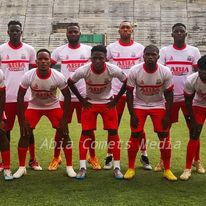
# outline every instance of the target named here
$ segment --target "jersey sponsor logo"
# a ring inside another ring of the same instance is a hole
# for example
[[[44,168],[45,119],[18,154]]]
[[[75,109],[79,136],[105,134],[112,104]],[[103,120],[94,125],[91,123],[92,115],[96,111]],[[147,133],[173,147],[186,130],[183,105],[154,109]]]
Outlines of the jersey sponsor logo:
[[[160,87],[156,87],[150,86],[152,87],[146,86],[148,87],[142,87],[140,90],[141,93],[146,96],[151,96],[159,94],[160,90]]]
[[[122,69],[129,69],[134,65],[136,64],[136,60],[116,60],[116,65]]]
[[[100,86],[90,87],[88,88],[91,93],[96,94],[100,94],[106,89],[106,85],[104,86]]]
[[[85,65],[84,64],[84,63],[77,62],[79,63],[71,63],[67,65],[67,69],[71,72],[73,72],[81,66]]]
[[[81,59],[77,60],[64,60],[60,63],[65,65],[66,63],[66,68],[67,68],[69,72],[73,72],[81,66],[82,66],[90,60],[87,59]]]
[[[8,63],[8,70],[11,71],[23,71],[26,67],[25,63],[23,62],[12,62]]]
[[[186,66],[171,66],[171,71],[174,76],[178,76],[187,75],[189,72],[189,68]]]
[[[35,95],[36,97],[40,99],[48,99],[52,97],[54,97],[54,96],[53,92],[47,91],[41,91],[37,92],[36,90]]]

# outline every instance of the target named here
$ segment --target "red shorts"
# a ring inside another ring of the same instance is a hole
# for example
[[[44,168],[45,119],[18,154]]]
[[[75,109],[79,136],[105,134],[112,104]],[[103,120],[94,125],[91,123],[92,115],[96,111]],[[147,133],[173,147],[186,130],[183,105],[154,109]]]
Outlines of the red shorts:
[[[74,112],[74,110],[76,110],[76,114],[78,123],[81,123],[81,119],[82,105],[80,102],[71,102],[70,104],[69,113],[67,118],[67,122],[70,123],[71,123],[73,114]],[[61,108],[63,109],[64,105],[64,102],[62,101],[60,101]]]
[[[92,104],[91,108],[83,108],[82,111],[81,121],[82,123],[82,130],[96,130],[97,115],[99,114],[102,116],[104,128],[106,130],[111,129],[115,129],[115,131],[118,127],[118,118],[116,108],[108,108],[106,104]]]
[[[206,108],[195,106],[193,106],[193,111],[195,118],[196,122],[198,123],[196,124],[203,125],[204,124],[206,117]]]
[[[162,126],[162,120],[165,114],[165,110],[163,109],[152,109],[148,110],[144,109],[135,109],[135,114],[138,118],[139,121],[138,124],[137,128],[135,128],[131,127],[131,131],[134,132],[142,132],[144,129],[144,125],[146,121],[147,116],[149,115],[151,118],[153,123],[153,127],[155,132],[165,132],[165,131]]]
[[[11,102],[9,103],[5,103],[5,114],[7,119],[6,121],[7,127],[7,131],[9,131],[13,129],[14,124],[16,115],[17,115],[19,121],[19,118],[17,106],[17,102]],[[28,102],[25,102],[24,105],[25,111],[28,105]]]
[[[174,102],[172,106],[171,119],[171,123],[173,123],[178,122],[179,112],[180,108],[181,109],[185,117],[188,113],[187,110],[187,109],[185,105],[185,102],[183,101],[181,102]]]
[[[123,114],[126,102],[126,96],[122,96],[117,103],[116,108],[118,115],[122,115]]]
[[[46,116],[50,121],[52,125],[53,128],[57,128],[59,127],[59,123],[63,116],[63,110],[60,108],[56,108],[54,109],[46,110],[28,109],[25,112],[25,118],[26,120],[29,124],[32,129],[35,129],[36,126],[42,116]]]

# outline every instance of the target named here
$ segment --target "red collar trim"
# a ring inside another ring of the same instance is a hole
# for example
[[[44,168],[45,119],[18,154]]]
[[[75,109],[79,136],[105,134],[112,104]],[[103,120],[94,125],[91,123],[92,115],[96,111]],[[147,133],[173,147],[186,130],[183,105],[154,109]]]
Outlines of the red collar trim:
[[[152,71],[147,68],[145,62],[143,65],[144,70],[148,73],[152,73],[156,72],[157,68],[158,70],[158,65],[156,63],[156,67],[155,70]]]
[[[17,47],[15,46],[9,41],[8,44],[12,49],[20,49],[23,45],[23,43],[21,41]]]
[[[42,76],[39,72],[37,67],[36,72],[37,76],[41,79],[48,79],[51,75],[51,69],[50,67],[47,75],[48,76]]]
[[[174,43],[173,45],[173,48],[177,50],[181,50],[185,49],[187,45],[184,43],[184,44],[181,48],[177,47]]]
[[[92,72],[98,75],[99,74],[101,74],[105,72],[106,68],[106,64],[104,64],[104,70],[100,73],[96,72],[94,68],[93,64],[91,64],[91,68]]]
[[[130,42],[128,43],[121,42],[123,41],[120,39],[118,40],[120,45],[123,46],[131,46],[134,42],[134,40],[130,40]]]
[[[80,43],[74,47],[74,46],[69,43],[68,42],[68,47],[71,49],[78,49],[80,47]]]

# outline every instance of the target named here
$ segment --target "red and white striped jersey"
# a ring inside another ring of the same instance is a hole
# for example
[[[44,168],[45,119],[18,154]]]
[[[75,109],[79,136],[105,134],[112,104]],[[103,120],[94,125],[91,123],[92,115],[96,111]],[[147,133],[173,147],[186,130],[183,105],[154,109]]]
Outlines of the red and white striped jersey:
[[[109,63],[105,63],[105,68],[103,72],[99,74],[95,72],[93,67],[91,63],[89,63],[85,65],[76,70],[71,79],[74,83],[78,82],[79,80],[83,78],[85,80],[86,84],[86,98],[87,96],[89,102],[97,104],[104,104],[109,102],[113,96],[113,92],[111,86],[112,79],[116,77],[117,78],[122,82],[126,81],[126,76],[122,71],[120,68],[115,65]]]
[[[193,74],[188,76],[186,80],[185,85],[184,91],[185,95],[193,95],[195,92],[195,95],[193,101],[193,106],[198,106],[206,108],[206,83],[202,81],[199,77],[199,76],[198,72],[197,72]]]
[[[1,45],[0,46],[0,68],[3,72],[5,76],[6,94],[6,102],[17,102],[17,94],[20,82],[23,76],[29,69],[29,65],[35,65],[36,55],[36,53],[33,47],[27,44],[23,43],[22,42],[18,48],[13,47],[10,43],[11,42],[8,42]],[[28,91],[25,97],[25,101],[29,101],[30,93]]]
[[[164,91],[167,90],[173,89],[172,74],[169,69],[169,68],[160,64],[157,64],[156,70],[152,72],[147,71],[144,63],[143,63],[136,65],[131,68],[128,76],[127,85],[127,89],[131,89],[131,90],[135,89],[134,96],[134,108],[144,109],[148,109],[165,108],[165,104]]]
[[[90,59],[91,53],[91,46],[80,44],[75,48],[70,47],[68,43],[57,48],[52,52],[51,56],[53,63],[60,62],[61,66],[61,72],[65,77],[67,80],[75,71],[75,70],[86,63],[88,63]],[[75,85],[78,89],[81,95],[84,96],[85,96],[85,84],[84,80],[82,80],[75,84]],[[71,92],[72,101],[78,101],[78,100],[75,95]],[[61,94],[60,99],[61,100],[63,100],[63,96]]]
[[[141,62],[142,61],[144,46],[132,40],[131,41],[129,44],[125,44],[119,40],[112,43],[107,46],[107,58],[110,62],[111,63],[116,65],[120,68],[121,68],[123,72],[127,75],[129,73],[129,69],[133,66]],[[115,77],[112,82],[112,87],[114,94],[118,94],[118,93],[121,88],[122,85]]]
[[[45,110],[57,108],[60,108],[59,99],[58,101],[57,92],[57,88],[61,90],[62,90],[67,87],[67,83],[65,77],[59,72],[54,69],[50,69],[50,71],[47,77],[42,79],[38,72],[38,68],[34,68],[26,73],[23,77],[23,78],[20,84],[20,89],[26,89],[31,88],[31,98],[29,102],[28,108],[33,109]]]
[[[169,67],[173,75],[174,89],[174,102],[177,102],[184,101],[184,95],[183,93],[185,81],[187,76],[195,72],[195,70],[197,66],[197,62],[200,57],[200,53],[198,49],[198,48],[189,45],[185,45],[182,49],[178,49],[175,45],[169,45],[171,46],[163,47],[160,51],[160,57],[159,62],[168,67]]]

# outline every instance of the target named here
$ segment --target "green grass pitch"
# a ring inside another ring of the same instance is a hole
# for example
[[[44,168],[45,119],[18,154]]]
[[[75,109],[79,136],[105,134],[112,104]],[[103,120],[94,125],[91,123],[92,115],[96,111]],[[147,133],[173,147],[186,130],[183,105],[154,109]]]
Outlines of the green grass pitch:
[[[136,162],[136,177],[130,181],[113,179],[112,171],[93,171],[88,164],[87,178],[84,180],[78,180],[67,177],[65,171],[65,160],[56,171],[51,172],[47,170],[48,165],[53,155],[53,150],[52,143],[54,135],[54,131],[46,118],[42,118],[35,131],[36,149],[37,159],[41,164],[43,171],[34,171],[27,169],[28,174],[19,179],[8,182],[4,181],[2,173],[0,180],[0,206],[9,205],[34,205],[38,206],[51,205],[85,205],[142,205],[173,205],[171,206],[180,205],[205,205],[206,199],[206,174],[202,175],[198,174],[194,171],[190,180],[186,181],[169,182],[162,177],[162,172],[158,173],[151,171],[144,171],[141,167],[138,154]],[[186,147],[188,139],[188,132],[183,119],[181,115],[179,123],[174,124],[171,131],[171,138],[173,146],[172,157],[172,171],[179,177],[183,170],[185,165]],[[125,111],[120,127],[119,132],[122,141],[121,162],[123,174],[127,169],[127,156],[126,143],[130,135],[129,122],[129,117],[127,111]],[[149,117],[145,126],[148,142],[148,154],[151,163],[154,167],[159,160],[159,151],[154,141],[158,141],[156,134],[155,135]],[[78,154],[78,143],[81,127],[77,123],[74,115],[73,123],[69,127],[71,137],[74,142],[73,157],[73,161],[74,169],[77,171],[79,167]],[[12,133],[11,147],[12,155],[12,171],[14,172],[18,167],[17,145],[19,138],[19,129],[17,123]],[[107,139],[107,133],[103,131],[101,118],[98,118],[98,128],[96,134],[97,145],[102,145]],[[201,137],[201,156],[203,164],[206,166],[205,160],[206,152],[206,130],[204,126]],[[96,153],[103,165],[106,152],[106,148],[102,146],[97,148]]]

